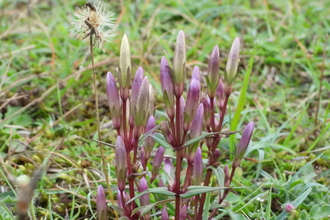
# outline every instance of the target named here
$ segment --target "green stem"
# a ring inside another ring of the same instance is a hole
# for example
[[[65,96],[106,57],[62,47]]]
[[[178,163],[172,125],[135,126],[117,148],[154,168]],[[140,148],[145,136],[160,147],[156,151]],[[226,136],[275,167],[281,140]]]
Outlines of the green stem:
[[[98,99],[98,94],[96,82],[96,75],[94,62],[93,47],[93,34],[90,34],[90,49],[92,65],[93,85],[94,94],[95,102],[96,116],[97,122],[97,126],[98,140],[101,141],[100,122],[99,112]],[[106,180],[107,187],[112,205],[116,204],[114,203],[113,194],[110,185],[109,179],[106,168],[106,164],[105,160],[104,153],[103,145],[99,142],[98,143],[100,149],[102,164],[103,168],[103,172],[105,176]]]

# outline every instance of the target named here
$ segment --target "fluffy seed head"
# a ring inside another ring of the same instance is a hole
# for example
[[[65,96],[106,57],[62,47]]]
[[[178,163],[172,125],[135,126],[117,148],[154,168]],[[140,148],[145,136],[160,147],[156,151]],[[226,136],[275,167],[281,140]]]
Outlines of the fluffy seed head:
[[[111,38],[115,37],[117,26],[115,23],[114,12],[106,12],[102,3],[91,3],[87,2],[83,7],[76,7],[74,14],[75,18],[72,23],[73,27],[71,31],[74,34],[80,39],[84,39],[90,36],[90,35],[94,35],[95,39],[95,42],[97,42],[100,49],[105,41],[111,42]]]

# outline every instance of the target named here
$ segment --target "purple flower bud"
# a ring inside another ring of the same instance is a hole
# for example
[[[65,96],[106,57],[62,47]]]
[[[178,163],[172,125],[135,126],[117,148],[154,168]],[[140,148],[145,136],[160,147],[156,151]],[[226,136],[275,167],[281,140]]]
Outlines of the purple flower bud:
[[[113,122],[114,127],[115,129],[119,129],[120,127],[120,122],[121,110],[122,102],[120,98],[119,97],[118,89],[117,88],[115,79],[111,72],[108,72],[106,79],[106,89],[108,101],[110,112]]]
[[[188,92],[186,105],[184,111],[184,129],[185,131],[189,130],[190,124],[191,120],[192,121],[195,114],[195,112],[199,104],[200,94],[200,84],[198,80],[196,79],[192,79],[190,84]]]
[[[173,136],[170,128],[168,124],[169,123],[162,121],[164,122],[161,122],[160,126],[163,134],[167,142],[172,145],[173,143]]]
[[[213,154],[213,159],[215,162],[219,160],[221,155],[221,151],[218,149],[216,149]]]
[[[155,144],[155,140],[151,137],[150,136],[146,138],[145,143],[145,156],[147,160],[149,159],[151,152]],[[152,129],[156,126],[155,121],[155,120],[154,116],[150,116],[148,120],[146,125],[146,129],[145,131],[146,133]]]
[[[203,104],[199,104],[198,108],[197,108],[195,116],[191,124],[190,140],[201,135],[203,126],[204,108]]]
[[[198,66],[195,66],[192,73],[192,79],[197,79],[200,83],[200,70]]]
[[[296,208],[291,204],[286,204],[285,209],[286,212],[290,213]]]
[[[118,206],[123,209],[123,197],[122,199],[120,190],[117,190],[117,194]]]
[[[225,92],[224,89],[224,84],[220,78],[219,83],[216,91],[216,95],[218,100],[218,107],[220,110],[223,109],[224,105]]]
[[[180,98],[180,128],[183,128],[184,122],[184,115],[185,105],[185,101],[182,95]],[[180,132],[180,139],[179,137],[180,143],[183,137],[183,132]]]
[[[143,147],[142,145],[140,152],[140,156],[141,164],[143,168],[143,170],[146,170],[148,158],[147,160],[146,155],[144,148],[145,149],[144,145]]]
[[[207,126],[211,126],[211,116],[210,118],[212,111],[211,113],[210,98],[206,96],[207,97],[203,97],[202,101],[201,101],[203,105],[204,109],[204,117],[205,125]]]
[[[200,147],[198,147],[195,156],[193,166],[192,176],[192,180],[195,186],[196,185],[200,185],[202,181],[203,164],[202,163],[202,152]]]
[[[169,179],[168,179],[170,187],[171,186],[173,186],[174,180],[174,167],[172,162],[171,159],[167,158],[166,158],[164,162],[164,168],[163,168]]]
[[[243,134],[239,143],[236,149],[236,151],[235,158],[233,163],[233,167],[238,167],[247,149],[251,139],[254,128],[254,122],[249,122],[247,126],[245,128],[243,132]]]
[[[125,187],[126,178],[127,172],[127,161],[125,145],[122,138],[119,136],[118,135],[115,146],[116,151],[115,154],[116,170],[118,186],[118,188],[120,191],[124,191]]]
[[[145,177],[143,177],[140,179],[139,192],[142,192],[148,189],[148,185],[146,180]],[[141,205],[143,206],[145,205],[149,205],[150,203],[150,195],[148,194],[141,196],[140,201],[141,201]]]
[[[153,88],[151,84],[149,84],[149,96],[148,111],[148,117],[154,114],[154,100],[155,102],[154,96],[154,92]]]
[[[166,110],[169,111],[167,114],[173,115],[172,117],[174,117],[174,113],[173,112],[174,100],[173,83],[172,78],[170,72],[170,68],[168,63],[165,57],[162,57],[160,67],[160,78],[163,95],[163,98],[166,106]]]
[[[169,216],[167,211],[167,207],[165,205],[164,207],[161,211],[161,219],[164,220],[169,220]]]
[[[173,63],[174,76],[173,80],[174,84],[178,84],[176,85],[182,84],[185,78],[185,73],[186,55],[185,36],[183,31],[181,30],[178,35],[177,38]]]
[[[165,187],[164,180],[161,178],[160,178],[158,183],[158,187]]]
[[[165,148],[161,146],[160,146],[157,151],[154,158],[153,162],[152,171],[152,175],[151,182],[155,179],[158,174],[163,161],[164,154]]]
[[[136,108],[138,97],[142,82],[144,78],[143,68],[141,67],[139,67],[135,75],[134,81],[132,85],[131,95],[130,102],[131,110],[130,114],[133,115],[135,115]]]
[[[206,80],[207,81],[208,93],[209,97],[212,98],[215,96],[215,92],[217,88],[219,81],[220,77],[219,70],[220,61],[219,60],[219,50],[218,46],[215,46],[213,49],[209,59],[208,70]]]
[[[185,205],[181,208],[179,216],[179,220],[186,220],[187,218],[187,206]]]
[[[107,207],[105,195],[104,190],[102,185],[99,185],[98,188],[96,198],[96,205],[98,216],[98,220],[106,220],[107,218]]]
[[[136,107],[136,113],[134,117],[134,121],[136,126],[138,127],[140,126],[144,126],[146,122],[148,116],[148,112],[149,94],[149,84],[148,77],[145,76],[142,82],[138,97]]]
[[[194,118],[191,124],[190,129],[191,129],[189,138],[192,139],[201,135],[203,126],[204,109],[203,104],[200,104],[197,110]],[[195,143],[188,146],[187,149],[187,160],[191,163],[193,162],[195,157],[195,153],[199,144],[199,142],[195,142]]]
[[[119,64],[120,68],[119,73],[119,79],[120,87],[123,88],[129,88],[130,86],[130,82],[131,66],[131,62],[130,47],[128,39],[125,33],[122,39],[120,53],[120,59]]]
[[[227,62],[226,67],[225,80],[227,84],[232,84],[236,78],[239,60],[240,42],[238,37],[236,37],[232,45],[229,53]]]

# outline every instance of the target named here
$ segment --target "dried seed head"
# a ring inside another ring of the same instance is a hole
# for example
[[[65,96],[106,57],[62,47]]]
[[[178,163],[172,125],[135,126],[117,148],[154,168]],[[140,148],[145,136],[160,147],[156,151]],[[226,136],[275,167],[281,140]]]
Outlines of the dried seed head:
[[[82,8],[76,7],[74,14],[75,18],[72,23],[73,27],[71,31],[74,34],[80,39],[84,39],[90,36],[95,36],[95,40],[98,44],[99,48],[101,48],[104,41],[110,42],[115,35],[116,30],[118,26],[115,24],[115,20],[113,12],[107,13],[104,9],[103,3],[98,3],[96,4],[87,2]]]

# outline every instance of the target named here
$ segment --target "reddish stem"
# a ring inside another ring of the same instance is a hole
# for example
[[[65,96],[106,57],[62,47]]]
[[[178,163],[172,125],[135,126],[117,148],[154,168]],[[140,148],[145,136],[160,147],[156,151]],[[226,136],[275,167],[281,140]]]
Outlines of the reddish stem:
[[[226,95],[225,98],[223,109],[220,109],[220,120],[218,125],[215,130],[214,119],[214,99],[210,99],[211,111],[211,122],[212,130],[215,132],[219,132],[222,130],[222,126],[226,112],[227,105],[228,103],[229,95]],[[217,138],[213,138],[212,145],[209,149],[210,149],[209,156],[209,166],[213,166],[213,165],[215,161],[213,161],[213,152],[215,152],[217,146],[221,139],[220,137],[215,137]],[[206,194],[204,193],[201,198],[200,201],[200,205],[197,217],[197,219],[201,219],[202,217],[203,207],[205,202]],[[212,170],[208,168],[204,182],[204,186],[208,186],[210,182],[210,179],[212,174]]]
[[[176,210],[175,213],[175,220],[179,220],[179,217],[181,208],[180,199],[181,201],[180,194],[180,177],[182,166],[182,154],[184,149],[180,149],[181,145],[180,130],[180,96],[176,97],[176,113],[175,117],[176,133],[176,137],[174,138],[174,142],[175,144],[174,149],[177,149],[176,162],[175,179],[175,183],[174,192],[176,193],[175,198],[176,196],[175,203]]]
[[[223,194],[221,198],[219,200],[218,204],[221,204],[226,197],[230,191],[230,189],[225,189]],[[229,180],[229,185],[226,187],[229,187],[232,181],[236,168],[237,167],[233,167],[231,173]],[[208,219],[209,220],[211,220],[213,216],[217,213],[217,209],[214,209],[210,215]]]
[[[215,132],[216,126],[215,127],[215,122],[214,118],[215,120],[214,115],[215,115],[214,102],[214,97],[210,98],[210,110],[211,108],[210,122],[211,124],[210,125],[213,132]]]

